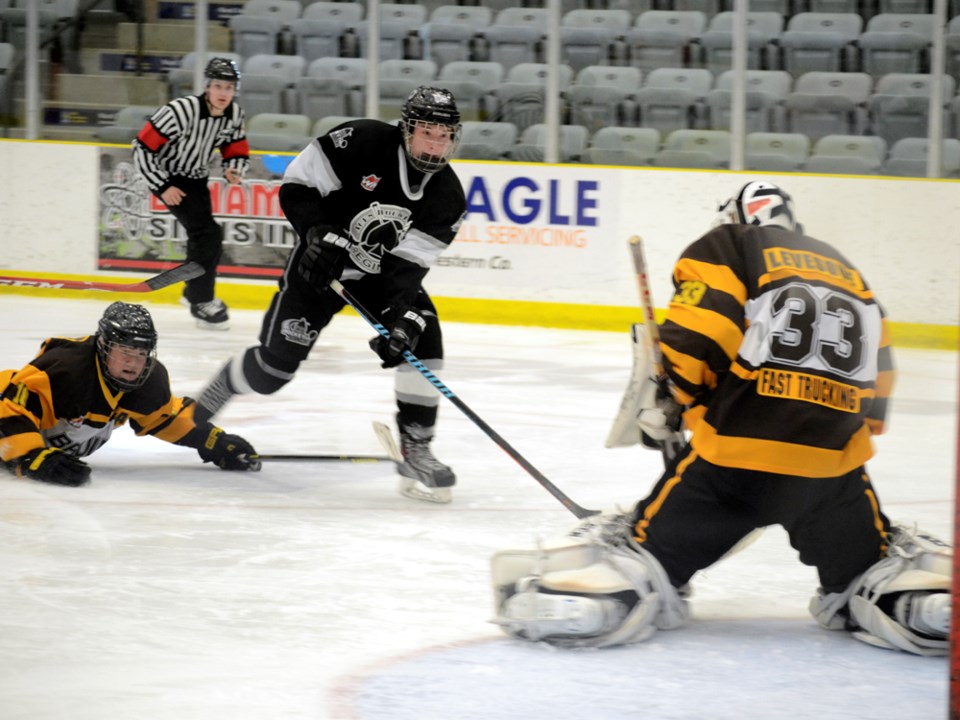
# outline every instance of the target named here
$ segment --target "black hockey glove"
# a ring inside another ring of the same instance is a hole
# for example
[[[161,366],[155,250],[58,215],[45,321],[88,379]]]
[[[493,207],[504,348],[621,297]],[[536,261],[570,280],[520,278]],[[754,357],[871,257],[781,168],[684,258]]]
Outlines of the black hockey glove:
[[[349,249],[353,243],[347,238],[343,237],[331,226],[317,225],[308,230],[305,238],[306,248],[299,262],[298,269],[299,274],[310,286],[319,291],[328,287],[332,280],[338,279],[343,270]]]
[[[82,486],[90,480],[91,468],[84,461],[74,456],[55,448],[45,448],[34,450],[19,458],[7,462],[8,467],[19,477],[26,477],[48,483],[74,487]]]
[[[402,356],[405,351],[414,351],[420,336],[426,327],[426,321],[414,308],[407,308],[390,326],[389,337],[378,336],[370,340],[370,346],[382,360],[381,368],[391,368],[400,365],[404,360]],[[388,310],[385,314],[385,320],[394,314]]]
[[[259,457],[252,445],[240,436],[226,433],[220,428],[213,426],[203,445],[196,449],[204,462],[212,462],[224,470],[243,470],[258,471],[262,468]]]

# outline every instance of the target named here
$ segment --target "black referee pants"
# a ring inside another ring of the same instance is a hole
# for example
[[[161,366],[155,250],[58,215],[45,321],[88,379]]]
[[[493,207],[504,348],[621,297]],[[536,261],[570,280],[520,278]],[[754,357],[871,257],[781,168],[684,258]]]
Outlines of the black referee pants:
[[[178,206],[166,206],[187,232],[186,260],[198,262],[206,272],[197,278],[186,281],[183,296],[192,303],[208,302],[214,298],[217,265],[222,254],[223,232],[221,226],[214,220],[207,178],[197,179],[175,176],[171,180],[171,184],[184,192],[185,196]]]
[[[636,505],[634,532],[636,539],[660,561],[675,587],[684,586],[697,571],[713,564],[747,534],[757,528],[777,524],[783,526],[802,563],[817,568],[821,586],[828,592],[842,592],[850,581],[880,559],[886,548],[886,533],[889,527],[864,466],[836,478],[808,478],[722,467],[707,462],[688,446],[666,471],[648,496]]]

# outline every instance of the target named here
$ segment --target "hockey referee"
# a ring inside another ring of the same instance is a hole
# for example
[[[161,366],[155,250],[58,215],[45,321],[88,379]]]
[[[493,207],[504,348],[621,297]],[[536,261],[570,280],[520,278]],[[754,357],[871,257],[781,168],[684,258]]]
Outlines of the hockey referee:
[[[188,306],[199,328],[228,330],[227,306],[214,295],[217,265],[222,252],[223,230],[214,219],[208,184],[208,167],[217,149],[221,152],[225,179],[231,184],[240,184],[249,164],[249,147],[245,134],[243,109],[234,100],[240,85],[240,73],[236,63],[229,59],[213,57],[205,68],[206,90],[200,95],[178,98],[156,110],[133,142],[134,160],[137,169],[146,180],[152,192],[165,204],[187,232],[186,260],[198,262],[206,271],[204,275],[186,282],[182,302]]]

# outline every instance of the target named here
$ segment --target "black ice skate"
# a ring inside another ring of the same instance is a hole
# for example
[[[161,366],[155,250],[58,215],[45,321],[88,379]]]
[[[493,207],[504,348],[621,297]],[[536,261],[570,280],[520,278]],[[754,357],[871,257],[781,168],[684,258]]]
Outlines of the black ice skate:
[[[452,498],[451,488],[456,483],[456,476],[450,467],[438,461],[430,449],[432,434],[419,427],[408,428],[400,427],[401,451],[403,461],[397,463],[398,471],[401,476],[400,493],[406,497],[440,503],[449,503]]]
[[[211,420],[227,403],[234,395],[238,394],[229,381],[229,369],[232,361],[228,361],[221,369],[215,377],[201,392],[196,401],[194,416],[196,423],[202,423]]]
[[[181,297],[180,303],[189,308],[192,316],[196,319],[196,326],[202,329],[223,330],[229,330],[227,307],[222,300],[215,298],[207,302],[191,303],[185,297]]]

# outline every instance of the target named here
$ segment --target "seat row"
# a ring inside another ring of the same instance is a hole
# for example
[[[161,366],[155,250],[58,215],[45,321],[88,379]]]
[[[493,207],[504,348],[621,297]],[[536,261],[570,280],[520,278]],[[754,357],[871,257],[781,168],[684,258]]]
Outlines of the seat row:
[[[746,136],[745,161],[747,169],[759,171],[828,173],[922,177],[926,175],[929,142],[924,138],[903,138],[890,146],[880,137],[829,135],[814,141],[800,133],[751,133]],[[560,161],[622,166],[653,166],[679,168],[728,169],[731,155],[730,132],[710,130],[677,130],[662,138],[657,131],[647,128],[605,127],[590,136],[581,125],[560,127]],[[463,137],[458,156],[462,159],[543,161],[547,127],[533,125],[522,132],[509,123],[469,122],[464,124]],[[960,139],[943,140],[941,158],[943,177],[960,178]]]
[[[798,132],[815,139],[830,134],[876,134],[891,144],[902,137],[925,136],[932,85],[930,75],[890,73],[876,81],[865,73],[808,72],[795,80],[785,71],[747,71],[746,116],[747,131]],[[645,74],[637,68],[590,66],[575,74],[569,66],[560,66],[563,121],[592,131],[610,125],[653,128],[663,135],[675,129],[730,129],[734,74],[729,70],[716,77],[708,70],[692,68],[658,68]],[[532,63],[519,64],[507,70],[497,63],[455,61],[438,70],[432,61],[385,60],[379,66],[379,116],[386,120],[398,118],[403,101],[418,85],[435,84],[451,90],[465,119],[503,121],[522,129],[544,121],[547,65]],[[315,119],[326,116],[360,116],[366,114],[367,61],[362,58],[322,58],[308,64],[300,56],[260,55],[244,61],[240,101],[249,116],[265,112],[303,114]],[[956,82],[947,75],[943,85],[943,119],[947,134],[960,137],[960,98],[955,97]],[[186,57],[183,66],[170,74],[173,96],[192,92],[194,57]]]
[[[804,12],[788,18],[780,12],[758,11],[754,2],[748,17],[748,66],[752,69],[783,69],[795,75],[811,71],[862,71],[878,76],[892,72],[919,72],[927,70],[936,23],[933,14],[885,13],[874,16],[865,24],[861,14]],[[606,64],[651,69],[659,67],[705,67],[717,72],[731,67],[734,13],[725,10],[710,18],[704,12],[651,10],[639,14],[631,24],[628,10],[570,10],[560,31],[561,59],[576,71],[589,65]],[[508,68],[519,63],[545,60],[546,11],[533,8],[510,8],[500,11],[492,24],[481,24],[493,17],[490,8],[479,6],[443,6],[436,9],[427,23],[423,6],[384,4],[380,29],[379,59],[429,59],[441,67],[450,61],[496,61]],[[282,20],[278,16],[238,15],[231,19],[234,51],[245,58],[257,54],[297,54],[309,61],[326,56],[367,57],[367,28],[360,5],[345,3],[320,2],[308,6],[307,11],[322,5],[325,15]],[[948,71],[960,76],[960,14],[948,25]]]

